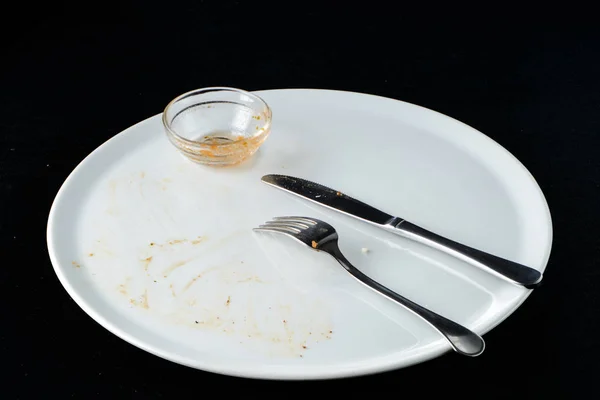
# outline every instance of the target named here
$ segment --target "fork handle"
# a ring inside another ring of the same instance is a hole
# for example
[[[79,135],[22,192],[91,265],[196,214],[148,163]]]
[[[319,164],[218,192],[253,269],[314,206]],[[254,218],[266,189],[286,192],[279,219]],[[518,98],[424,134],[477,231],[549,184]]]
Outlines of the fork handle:
[[[367,286],[403,306],[426,321],[449,341],[453,349],[460,354],[468,356],[478,356],[485,350],[485,343],[483,338],[465,327],[427,309],[393,291],[364,274],[350,263],[341,252],[336,242],[332,241],[321,245],[319,249],[331,255],[356,279]]]
[[[401,222],[395,225],[386,225],[392,232],[437,249],[461,259],[473,265],[490,270],[515,284],[531,289],[538,287],[541,283],[543,277],[542,273],[534,269],[520,264],[470,247],[454,241],[420,227],[403,219]]]

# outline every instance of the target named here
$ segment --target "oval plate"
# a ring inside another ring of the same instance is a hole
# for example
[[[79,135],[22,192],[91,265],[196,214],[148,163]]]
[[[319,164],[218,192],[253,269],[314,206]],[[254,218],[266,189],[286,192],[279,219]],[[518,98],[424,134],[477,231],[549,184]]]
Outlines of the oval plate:
[[[544,271],[552,243],[551,219],[544,196],[528,171],[506,150],[473,128],[436,112],[404,102],[369,95],[337,91],[293,89],[256,92],[273,108],[273,131],[254,158],[234,168],[213,168],[195,165],[178,154],[165,137],[158,114],[111,138],[86,158],[67,179],[55,199],[48,221],[48,249],[54,269],[65,289],[81,308],[109,331],[140,348],[171,361],[204,370],[236,376],[273,379],[315,379],[353,376],[400,368],[436,357],[451,349],[437,332],[411,313],[355,282],[332,258],[302,246],[287,237],[253,233],[252,228],[277,215],[306,215],[329,221],[339,232],[341,249],[356,266],[379,282],[482,335],[500,323],[525,300],[531,292],[441,253],[261,184],[260,177],[272,173],[294,175],[326,185],[446,236]]]

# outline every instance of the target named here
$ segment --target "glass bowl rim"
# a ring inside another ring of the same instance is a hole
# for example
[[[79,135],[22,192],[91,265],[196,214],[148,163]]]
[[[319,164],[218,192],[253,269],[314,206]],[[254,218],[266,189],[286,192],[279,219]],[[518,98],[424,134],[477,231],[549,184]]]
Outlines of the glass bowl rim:
[[[266,102],[266,101],[256,94],[242,89],[223,86],[215,86],[213,87],[205,87],[191,90],[181,94],[172,99],[163,110],[162,115],[162,123],[168,134],[180,141],[192,146],[205,147],[225,147],[233,145],[237,143],[237,141],[226,143],[209,145],[196,141],[188,139],[180,135],[171,129],[171,125],[167,120],[167,112],[172,105],[185,98],[200,92],[215,91],[228,91],[246,95],[256,100],[266,108],[268,118],[266,120],[264,129],[266,130],[270,128],[272,113],[270,106]],[[247,138],[248,140],[254,136]]]

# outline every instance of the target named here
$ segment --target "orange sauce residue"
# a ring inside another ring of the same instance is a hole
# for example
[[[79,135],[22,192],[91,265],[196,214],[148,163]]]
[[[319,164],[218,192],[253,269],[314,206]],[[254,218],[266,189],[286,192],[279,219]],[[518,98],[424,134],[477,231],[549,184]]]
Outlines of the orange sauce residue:
[[[230,136],[226,135],[210,137],[205,136],[197,146],[192,146],[182,143],[178,144],[186,153],[187,156],[201,162],[209,162],[214,161],[216,165],[220,163],[230,165],[234,165],[242,161],[254,153],[263,142],[268,135],[269,131],[259,127],[256,136],[248,137],[242,135]]]

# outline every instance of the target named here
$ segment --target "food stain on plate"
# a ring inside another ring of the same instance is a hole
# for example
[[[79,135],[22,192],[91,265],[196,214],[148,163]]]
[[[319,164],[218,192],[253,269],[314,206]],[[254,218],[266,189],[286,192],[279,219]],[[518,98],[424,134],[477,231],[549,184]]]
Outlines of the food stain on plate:
[[[143,294],[140,296],[136,298],[130,298],[130,304],[134,306],[140,307],[144,309],[148,309],[150,308],[148,300],[148,290],[144,290]]]
[[[133,172],[123,177],[110,179],[107,184],[108,201],[107,202],[106,213],[111,216],[118,217],[121,211],[118,206],[120,196],[130,196],[135,193],[142,200],[146,199],[148,189],[152,194],[154,189],[165,193],[168,190],[173,180],[168,177],[154,179],[143,170],[138,172]]]
[[[302,358],[308,351],[330,340],[333,334],[332,318],[327,303],[307,296],[286,284],[269,263],[247,257],[242,249],[246,248],[251,229],[237,226],[227,232],[207,232],[200,229],[192,234],[179,234],[181,223],[190,218],[182,210],[192,210],[184,200],[181,207],[170,188],[187,187],[192,179],[178,174],[154,173],[149,168],[122,174],[106,181],[103,196],[96,197],[108,214],[97,224],[106,227],[89,237],[80,259],[86,262],[85,272],[102,287],[104,294],[121,305],[130,318],[149,318],[167,329],[182,329],[196,335],[217,335],[224,338],[234,346],[240,346],[256,354],[266,354],[273,357]],[[213,181],[213,185],[222,196],[226,188]],[[170,212],[178,218],[172,219]]]
[[[162,272],[162,274],[163,278],[167,278],[170,273],[174,271],[178,268],[185,265],[191,261],[193,260],[191,259],[186,259],[184,260],[180,260],[173,263]]]
[[[274,357],[303,357],[307,351],[332,338],[333,331],[331,318],[326,311],[327,307],[320,302],[303,299],[282,292],[275,298],[267,299],[260,296],[260,290],[246,291],[237,290],[234,283],[207,295],[204,285],[188,295],[187,307],[180,307],[169,316],[172,323],[186,326],[208,332],[226,335],[246,348],[256,351],[264,352]],[[221,294],[227,289],[234,294]],[[212,285],[215,281],[211,281],[208,285]]]
[[[238,254],[225,252],[227,259],[210,257],[222,253],[225,245],[235,247],[231,239],[245,240],[237,230],[230,234],[212,241],[205,235],[200,235],[149,241],[139,247],[136,255],[129,264],[122,253],[114,251],[119,257],[95,257],[98,250],[94,245],[84,254],[89,257],[90,268],[99,271],[110,266],[112,272],[104,277],[113,280],[120,274],[122,280],[113,286],[115,295],[132,312],[141,312],[166,324],[225,336],[235,345],[242,346],[252,352],[287,358],[302,358],[311,349],[331,339],[333,333],[332,320],[326,304],[309,298],[280,282],[277,275],[269,272],[254,262],[243,261]],[[105,250],[110,249],[108,242],[94,241]],[[118,260],[124,267],[118,268],[113,265]]]

